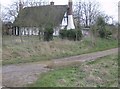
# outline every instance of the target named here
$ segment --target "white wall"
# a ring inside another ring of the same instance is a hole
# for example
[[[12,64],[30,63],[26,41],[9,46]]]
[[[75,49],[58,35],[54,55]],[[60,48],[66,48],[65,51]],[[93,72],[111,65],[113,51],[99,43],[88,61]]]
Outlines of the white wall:
[[[21,27],[20,29],[22,33],[22,35],[39,35],[39,28],[35,27]]]
[[[64,17],[61,24],[61,29],[64,29],[67,25],[67,20],[66,16],[67,18],[67,13],[65,13]]]

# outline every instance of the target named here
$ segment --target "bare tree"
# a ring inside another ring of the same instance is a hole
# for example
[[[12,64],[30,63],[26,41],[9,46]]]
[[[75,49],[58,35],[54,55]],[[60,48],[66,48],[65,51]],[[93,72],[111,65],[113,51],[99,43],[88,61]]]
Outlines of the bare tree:
[[[82,11],[82,2],[80,1],[76,3],[74,12],[74,16],[76,20],[76,24],[77,28],[80,28],[81,19],[83,19],[81,17],[83,16]]]
[[[79,22],[77,23],[79,23],[85,26],[85,27],[89,27],[91,25],[95,22],[96,18],[100,13],[99,7],[99,3],[97,2],[87,1],[89,2],[83,1],[80,0],[80,2],[79,0],[75,6],[75,13],[74,13],[76,18],[77,18]]]
[[[100,15],[104,18],[105,22],[105,23],[110,24],[114,24],[114,18],[111,16],[105,15],[107,14],[104,14]]]
[[[2,14],[1,18],[2,22],[6,22],[7,20],[7,22],[11,20],[10,19],[7,14],[7,12],[4,8],[4,12],[2,9],[1,15]]]
[[[6,19],[11,22],[13,22],[17,16],[19,12],[19,2],[15,1],[17,2],[13,2],[9,7],[5,7],[2,11],[3,13],[2,18],[3,16],[3,20],[7,20]]]
[[[19,12],[20,8],[20,3],[21,3],[23,8],[28,7],[36,6],[47,5],[48,3],[44,0],[38,0],[40,1],[36,0],[38,1],[34,0],[30,0],[22,1],[19,0],[14,2],[8,7],[4,7],[4,9],[2,11],[2,20],[4,21],[8,21],[13,22],[17,16]]]
[[[96,36],[97,34],[96,29],[96,25],[95,25],[97,17],[98,17],[101,12],[99,8],[99,3],[94,1],[95,2],[91,1],[86,1],[78,0],[80,1],[76,2],[75,6],[74,15],[76,17],[77,21],[78,24],[76,25],[83,27],[87,27],[91,28],[89,29],[91,40],[91,44],[89,45],[94,46],[96,43]]]
[[[30,0],[26,2],[26,6],[31,6],[29,7],[33,6],[37,6],[48,5],[48,2],[44,0],[45,1],[41,0]]]

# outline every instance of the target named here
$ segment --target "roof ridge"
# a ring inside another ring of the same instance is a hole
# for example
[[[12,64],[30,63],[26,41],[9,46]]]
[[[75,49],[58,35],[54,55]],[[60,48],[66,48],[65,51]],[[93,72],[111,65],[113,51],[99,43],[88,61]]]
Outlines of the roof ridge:
[[[36,6],[26,7],[24,8],[31,8],[40,7],[44,7],[48,6],[52,7],[57,6],[69,6],[67,5],[44,5],[40,6]]]

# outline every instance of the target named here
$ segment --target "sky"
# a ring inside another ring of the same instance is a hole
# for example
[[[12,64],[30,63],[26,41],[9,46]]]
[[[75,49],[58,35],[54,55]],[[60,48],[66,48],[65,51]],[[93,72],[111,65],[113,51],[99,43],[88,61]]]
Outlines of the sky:
[[[120,0],[94,0],[97,1],[100,5],[100,9],[106,14],[113,17],[115,21],[118,21],[118,3]],[[64,5],[68,4],[68,0],[45,0],[47,1],[51,2],[49,1],[54,1],[55,3],[55,5]],[[13,2],[17,0],[1,0],[1,6],[2,8],[8,6]],[[78,0],[73,0],[74,4],[76,1],[80,1]],[[26,0],[22,0],[24,1]],[[39,1],[40,0],[38,0],[38,1]],[[84,1],[85,0],[83,0],[83,1]],[[93,0],[91,0],[91,1],[92,1]]]

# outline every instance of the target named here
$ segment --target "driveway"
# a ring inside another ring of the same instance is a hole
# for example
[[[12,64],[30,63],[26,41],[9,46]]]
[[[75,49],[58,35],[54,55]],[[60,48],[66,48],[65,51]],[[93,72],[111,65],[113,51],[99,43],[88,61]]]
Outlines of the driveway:
[[[35,82],[40,74],[48,71],[51,70],[51,69],[46,66],[48,66],[47,63],[37,62],[33,63],[19,64],[18,64],[3,66],[2,69],[2,85],[8,87],[21,87],[27,84],[31,84],[31,83]],[[65,58],[57,59],[53,59],[52,62],[53,64],[58,65],[69,62],[76,62],[74,61],[83,62],[97,59],[98,58],[102,57],[116,53],[118,53],[118,48],[113,48],[115,49],[112,49],[104,51],[97,52],[85,54],[80,55],[76,56],[69,57]]]

